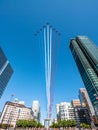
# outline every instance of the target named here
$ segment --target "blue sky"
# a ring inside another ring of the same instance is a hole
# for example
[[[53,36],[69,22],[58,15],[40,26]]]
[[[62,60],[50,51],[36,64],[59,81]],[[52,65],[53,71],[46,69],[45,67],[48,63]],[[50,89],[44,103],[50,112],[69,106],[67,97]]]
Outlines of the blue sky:
[[[48,21],[53,25],[53,27],[57,28],[61,34],[60,46],[58,50],[57,59],[57,69],[54,90],[53,116],[55,118],[55,107],[56,103],[63,101],[67,101],[69,102],[73,99],[78,98],[78,92],[79,88],[84,87],[83,83],[80,76],[77,68],[70,51],[69,46],[70,39],[75,37],[78,35],[86,35],[91,38],[96,45],[98,45],[98,0],[40,0],[0,0],[0,44],[11,64],[14,71],[14,73],[0,101],[0,112],[3,107],[5,102],[10,99],[12,93],[20,100],[24,100],[27,106],[31,107],[33,100],[39,100],[41,106],[42,118],[45,117],[47,105],[46,97],[45,78],[44,64],[43,55],[41,49],[42,45],[37,43],[33,35],[36,31]]]

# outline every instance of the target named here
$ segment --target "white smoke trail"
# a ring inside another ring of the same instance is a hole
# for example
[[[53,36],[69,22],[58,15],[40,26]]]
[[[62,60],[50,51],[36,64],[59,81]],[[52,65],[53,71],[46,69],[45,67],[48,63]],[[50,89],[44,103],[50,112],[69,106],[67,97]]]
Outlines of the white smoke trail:
[[[48,101],[48,90],[47,83],[48,81],[47,72],[48,74],[47,69],[47,48],[46,43],[47,45],[46,32],[46,28],[44,28],[44,45],[45,57],[45,72],[46,84],[46,89],[47,99]],[[48,109],[48,106],[47,107]]]
[[[51,30],[49,25],[47,25],[45,29],[44,27],[44,46],[45,50],[44,48],[45,52],[45,68],[46,82],[46,86],[47,100],[48,103],[47,104],[48,117],[49,117],[49,113],[50,101],[51,103],[50,98],[50,94],[51,96],[50,92],[51,78],[51,55],[52,49],[51,51],[52,45],[51,46],[52,42],[52,28]]]
[[[47,48],[47,92],[48,98],[47,96],[48,101],[47,105],[47,109],[48,111],[49,99],[49,70],[48,72],[49,68],[49,49],[48,44],[49,46],[48,41],[48,34],[49,36],[48,32],[48,28],[46,26],[47,32],[47,46],[46,44]]]
[[[52,47],[52,28],[50,28],[50,83],[51,81],[51,59]]]
[[[54,76],[56,75],[54,75],[56,67],[55,64],[55,59],[54,61],[55,53],[56,53],[55,50],[56,48],[54,47],[56,47],[54,43],[54,39],[56,44],[57,43],[57,39],[58,41],[59,43],[59,40],[57,38],[56,36],[55,38],[54,32],[56,35],[58,31],[55,31],[48,23],[45,27],[44,25],[43,31],[44,35],[44,50],[45,66],[45,73],[46,87],[47,103],[47,110],[48,118],[50,117],[53,103],[53,84]],[[43,30],[41,29],[40,29],[41,31]],[[36,34],[35,35],[36,37]]]
[[[49,63],[50,67],[49,71],[50,83],[50,92],[49,93],[51,97],[51,60],[52,56],[51,58],[52,54],[51,55],[52,51],[52,28],[50,28],[50,33],[49,37],[50,41],[49,39],[50,44],[49,42],[50,46],[50,65]],[[49,116],[50,118],[50,114],[51,104],[51,98],[50,96],[49,109]]]

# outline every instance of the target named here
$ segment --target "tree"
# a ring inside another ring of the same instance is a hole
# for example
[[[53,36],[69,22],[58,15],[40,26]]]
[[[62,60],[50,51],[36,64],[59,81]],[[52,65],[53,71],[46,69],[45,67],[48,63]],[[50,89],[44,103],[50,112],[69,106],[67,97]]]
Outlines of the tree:
[[[74,120],[59,120],[58,123],[54,123],[54,121],[50,127],[53,128],[58,128],[63,127],[64,130],[66,127],[75,127],[76,125],[76,121]]]
[[[90,128],[91,126],[90,125],[85,123],[82,123],[81,122],[80,127],[85,129],[86,128]]]
[[[54,123],[54,121],[50,127],[51,128],[59,128],[59,127],[58,123]]]
[[[16,124],[16,127],[24,127],[22,128],[31,127],[35,127],[39,128],[40,127],[45,127],[43,126],[42,126],[40,122],[38,122],[33,119],[29,120],[18,120]]]

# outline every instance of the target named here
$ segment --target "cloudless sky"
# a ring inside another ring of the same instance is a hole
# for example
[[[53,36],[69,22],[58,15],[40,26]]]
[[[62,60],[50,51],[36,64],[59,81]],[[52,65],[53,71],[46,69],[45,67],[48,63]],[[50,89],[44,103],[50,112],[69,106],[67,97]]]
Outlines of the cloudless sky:
[[[57,57],[57,69],[54,90],[53,115],[52,117],[55,117],[55,105],[60,102],[65,101],[69,102],[73,99],[78,99],[78,94],[79,88],[84,87],[84,85],[82,81],[79,73],[69,48],[70,38],[74,38],[78,35],[86,35],[98,46],[98,0],[0,0],[0,45],[8,58],[14,71],[14,73],[1,99],[0,100],[0,110],[1,112],[6,100],[10,100],[11,94],[14,94],[14,98],[18,98],[21,101],[25,101],[27,107],[32,107],[32,100],[39,100],[41,108],[41,118],[45,118],[47,106],[46,93],[45,82],[45,78],[44,63],[43,54],[41,50],[42,44],[38,44],[34,37],[34,33],[47,22],[51,23],[53,27],[57,28],[61,33],[60,42],[60,46],[58,50]]]

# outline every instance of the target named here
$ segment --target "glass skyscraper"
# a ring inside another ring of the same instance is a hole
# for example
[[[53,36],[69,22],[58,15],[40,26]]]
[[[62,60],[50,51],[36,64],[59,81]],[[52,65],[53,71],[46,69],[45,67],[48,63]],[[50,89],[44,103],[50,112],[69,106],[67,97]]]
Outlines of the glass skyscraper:
[[[71,39],[70,44],[70,48],[73,56],[76,63],[81,76],[87,91],[94,108],[97,116],[98,116],[98,48],[96,46],[88,37],[84,36],[79,36],[74,39]]]
[[[11,66],[4,53],[1,48],[0,46],[0,99],[5,89],[7,84],[13,73],[12,67]]]

